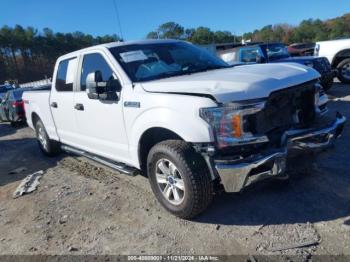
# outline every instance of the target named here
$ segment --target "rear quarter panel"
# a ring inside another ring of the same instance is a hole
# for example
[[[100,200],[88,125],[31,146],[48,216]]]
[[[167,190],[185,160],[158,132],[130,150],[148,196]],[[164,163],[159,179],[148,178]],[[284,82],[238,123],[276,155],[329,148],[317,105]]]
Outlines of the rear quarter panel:
[[[35,129],[33,122],[33,115],[36,114],[40,118],[44,125],[49,137],[54,140],[59,140],[56,131],[55,125],[52,117],[50,105],[49,106],[50,100],[50,91],[43,90],[45,91],[28,91],[24,92],[23,97],[25,108],[25,112],[28,125],[33,129]]]

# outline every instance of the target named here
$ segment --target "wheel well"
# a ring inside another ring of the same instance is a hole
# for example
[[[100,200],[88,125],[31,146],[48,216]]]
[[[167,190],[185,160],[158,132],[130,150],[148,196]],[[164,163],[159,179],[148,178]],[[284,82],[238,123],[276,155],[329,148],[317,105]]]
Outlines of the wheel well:
[[[337,53],[333,59],[332,63],[332,67],[335,68],[336,68],[341,61],[345,59],[350,58],[350,49],[344,49],[346,50],[342,50]]]
[[[32,123],[35,128],[35,126],[37,121],[41,119],[40,118],[36,113],[32,113],[31,119],[32,117]]]
[[[183,140],[180,136],[170,130],[169,130],[165,128],[155,127],[147,130],[142,134],[139,144],[138,150],[138,154],[141,170],[142,170],[144,174],[146,174],[145,169],[146,171],[147,157],[149,152],[152,147],[158,143],[170,139]]]

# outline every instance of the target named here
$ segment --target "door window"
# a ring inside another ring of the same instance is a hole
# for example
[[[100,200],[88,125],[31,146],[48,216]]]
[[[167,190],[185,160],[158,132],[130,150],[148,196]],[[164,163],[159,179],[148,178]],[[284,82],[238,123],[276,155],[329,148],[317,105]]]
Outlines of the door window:
[[[65,91],[73,91],[73,87],[74,77],[76,73],[77,63],[77,58],[73,58],[73,59],[64,60],[60,62],[57,73],[56,80],[56,89],[58,92]]]
[[[87,54],[85,55],[83,60],[81,76],[80,83],[80,90],[82,91],[86,90],[86,81],[88,74],[93,72],[100,71],[102,75],[102,81],[107,82],[112,79],[116,79],[115,78],[113,74],[113,71],[108,64],[101,54],[95,53],[91,54]]]

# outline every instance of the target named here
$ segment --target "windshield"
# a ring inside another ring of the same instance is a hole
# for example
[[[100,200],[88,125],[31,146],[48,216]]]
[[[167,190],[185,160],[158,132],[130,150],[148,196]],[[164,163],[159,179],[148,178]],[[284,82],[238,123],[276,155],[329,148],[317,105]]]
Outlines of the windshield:
[[[262,45],[261,47],[263,51],[266,55],[270,61],[276,60],[278,59],[289,58],[290,56],[288,49],[284,44],[264,44],[266,45]]]
[[[205,50],[185,42],[172,42],[168,43],[135,44],[120,46],[111,48],[110,51],[123,68],[133,82],[139,82],[175,76],[205,71],[210,70],[231,67],[220,59],[209,53]]]

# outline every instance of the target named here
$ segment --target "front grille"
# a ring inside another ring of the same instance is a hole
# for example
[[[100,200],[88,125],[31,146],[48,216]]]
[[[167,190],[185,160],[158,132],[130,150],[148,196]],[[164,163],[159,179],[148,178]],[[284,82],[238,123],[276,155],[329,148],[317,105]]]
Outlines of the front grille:
[[[284,131],[293,127],[303,127],[313,122],[315,118],[315,82],[314,81],[303,84],[271,93],[263,110],[257,113],[246,117],[244,129],[253,133],[254,134],[265,134],[269,136],[269,138],[278,134],[282,134]]]

